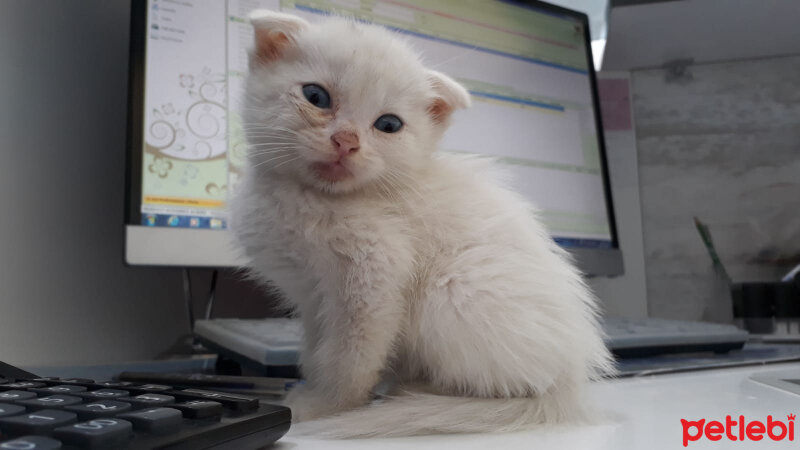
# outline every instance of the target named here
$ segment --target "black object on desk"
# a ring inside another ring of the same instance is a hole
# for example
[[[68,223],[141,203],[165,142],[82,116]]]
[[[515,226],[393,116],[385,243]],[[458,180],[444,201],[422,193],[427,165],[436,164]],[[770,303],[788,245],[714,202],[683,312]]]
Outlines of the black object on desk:
[[[800,283],[794,282],[743,282],[732,284],[731,291],[734,317],[742,321],[744,326],[752,333],[769,334],[775,332],[775,319],[785,319],[800,320]]]
[[[110,381],[96,382],[92,379],[41,377],[0,362],[0,448],[51,449],[88,449],[103,448],[119,450],[156,449],[258,449],[281,438],[290,428],[291,412],[287,407],[266,404],[251,396],[198,389],[179,389],[169,385]]]

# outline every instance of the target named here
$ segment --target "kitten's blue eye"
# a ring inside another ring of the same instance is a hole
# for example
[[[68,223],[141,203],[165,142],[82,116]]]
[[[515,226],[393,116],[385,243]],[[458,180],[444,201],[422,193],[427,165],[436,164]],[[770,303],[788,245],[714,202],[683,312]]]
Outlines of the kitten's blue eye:
[[[389,133],[394,133],[398,131],[402,128],[403,124],[400,118],[394,115],[390,114],[385,114],[380,117],[376,120],[374,124],[375,128],[382,132]]]
[[[306,99],[314,106],[325,109],[330,108],[330,97],[327,91],[322,87],[316,84],[307,84],[302,87],[302,91]]]

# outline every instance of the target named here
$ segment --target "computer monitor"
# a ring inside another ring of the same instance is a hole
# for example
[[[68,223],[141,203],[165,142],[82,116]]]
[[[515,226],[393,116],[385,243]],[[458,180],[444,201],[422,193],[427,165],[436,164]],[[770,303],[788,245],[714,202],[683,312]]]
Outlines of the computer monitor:
[[[457,79],[472,93],[473,107],[457,113],[441,144],[441,150],[490,155],[513,174],[513,187],[532,201],[556,242],[573,254],[583,272],[594,275],[614,275],[623,272],[614,219],[586,15],[537,1],[389,0],[134,0],[132,4],[126,260],[130,265],[237,266],[241,264],[227,231],[226,206],[239,180],[246,149],[239,110],[253,32],[247,18],[250,11],[263,8],[295,14],[315,23],[331,13],[382,25],[399,33],[422,53],[426,64]]]

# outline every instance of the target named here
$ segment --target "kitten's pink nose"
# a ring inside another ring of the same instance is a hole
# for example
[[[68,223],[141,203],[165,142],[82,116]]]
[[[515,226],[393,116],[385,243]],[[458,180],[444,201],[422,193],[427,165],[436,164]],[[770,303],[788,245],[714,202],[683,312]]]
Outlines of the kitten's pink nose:
[[[340,157],[344,157],[356,152],[359,150],[359,138],[356,132],[348,130],[342,130],[335,133],[331,136],[331,140],[337,153]]]

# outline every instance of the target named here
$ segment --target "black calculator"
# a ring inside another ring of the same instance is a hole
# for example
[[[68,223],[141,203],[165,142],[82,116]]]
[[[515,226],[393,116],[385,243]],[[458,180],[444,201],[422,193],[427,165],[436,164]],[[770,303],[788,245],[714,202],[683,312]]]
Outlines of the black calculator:
[[[162,384],[152,384],[123,381],[98,381],[80,378],[39,377],[0,362],[0,450],[111,449],[117,450],[160,449],[260,449],[276,441],[289,430],[292,412],[286,407],[263,403],[254,397],[202,389],[180,388]]]

